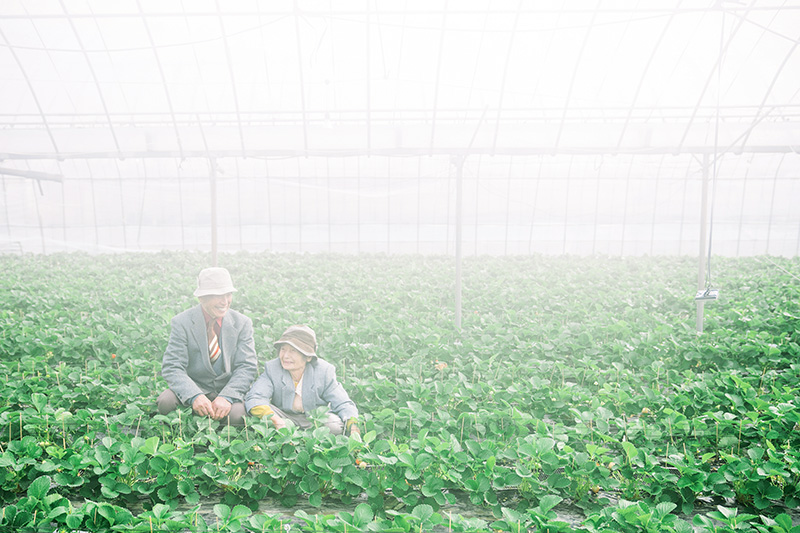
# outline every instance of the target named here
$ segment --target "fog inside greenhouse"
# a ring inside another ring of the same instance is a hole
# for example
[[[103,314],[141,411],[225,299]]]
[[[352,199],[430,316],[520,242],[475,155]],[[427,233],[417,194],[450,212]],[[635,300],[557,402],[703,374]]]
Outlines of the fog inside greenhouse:
[[[461,245],[465,254],[695,255],[706,245],[723,255],[796,255],[800,249],[798,162],[798,6],[771,2],[697,4],[622,2],[419,2],[342,4],[319,2],[235,3],[133,2],[5,2],[0,10],[0,177],[2,184],[0,247],[9,252],[194,250],[452,254]]]

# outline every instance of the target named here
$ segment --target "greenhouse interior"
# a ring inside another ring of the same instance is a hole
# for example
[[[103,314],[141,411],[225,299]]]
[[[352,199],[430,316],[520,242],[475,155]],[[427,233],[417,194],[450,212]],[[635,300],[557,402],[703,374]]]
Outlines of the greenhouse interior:
[[[800,0],[461,0],[358,1],[6,0],[0,3],[0,295],[0,507],[0,529],[9,531],[552,532],[729,532],[791,533],[800,531],[800,58]]]

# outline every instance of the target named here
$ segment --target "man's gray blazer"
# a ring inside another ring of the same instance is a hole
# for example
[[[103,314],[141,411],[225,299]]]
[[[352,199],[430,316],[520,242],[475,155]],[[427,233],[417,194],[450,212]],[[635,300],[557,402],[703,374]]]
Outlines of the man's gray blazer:
[[[199,394],[213,393],[237,402],[242,401],[257,373],[257,358],[254,344],[252,320],[239,312],[229,309],[224,317],[219,338],[224,365],[224,371],[219,375],[214,372],[209,357],[206,324],[201,306],[198,305],[177,315],[172,319],[170,338],[162,360],[162,376],[183,405]]]

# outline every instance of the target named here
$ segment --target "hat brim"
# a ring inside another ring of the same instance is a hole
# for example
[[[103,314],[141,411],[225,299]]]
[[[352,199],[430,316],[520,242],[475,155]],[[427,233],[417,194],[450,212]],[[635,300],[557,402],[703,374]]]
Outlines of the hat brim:
[[[196,298],[197,297],[212,295],[222,295],[232,293],[238,290],[231,286],[215,289],[196,289],[193,294]]]
[[[287,344],[293,347],[299,352],[304,355],[310,357],[318,357],[314,350],[312,350],[309,346],[299,342],[293,339],[282,339],[274,342],[274,347],[279,348],[283,344]]]

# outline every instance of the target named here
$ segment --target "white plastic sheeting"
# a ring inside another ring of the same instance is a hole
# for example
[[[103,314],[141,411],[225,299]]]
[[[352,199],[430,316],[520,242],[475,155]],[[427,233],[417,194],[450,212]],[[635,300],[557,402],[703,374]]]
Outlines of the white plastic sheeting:
[[[219,249],[416,253],[455,253],[457,162],[463,160],[462,239],[465,254],[697,254],[700,236],[702,181],[705,175],[710,187],[707,224],[711,223],[713,252],[728,255],[772,254],[794,256],[800,252],[800,52],[800,1],[573,0],[536,2],[487,0],[378,2],[281,1],[273,2],[63,0],[35,2],[7,0],[0,7],[0,251],[210,249],[214,205]],[[210,201],[211,179],[216,183],[216,202]]]
[[[465,254],[696,254],[699,245],[703,160],[691,155],[469,156],[463,170],[463,245]],[[456,166],[449,157],[364,157],[260,159],[219,158],[215,162],[218,250],[250,250],[409,253],[454,253],[456,230]],[[34,181],[16,177],[1,177],[3,195],[19,200],[0,211],[0,233],[6,251],[211,249],[211,209],[209,165],[206,159],[138,159],[121,161],[100,159],[61,162],[57,168],[65,175],[64,182]],[[800,252],[800,226],[797,207],[800,196],[800,178],[782,169],[797,166],[797,154],[748,154],[723,160],[716,179],[709,178],[714,253],[731,256],[762,254],[793,256]]]

